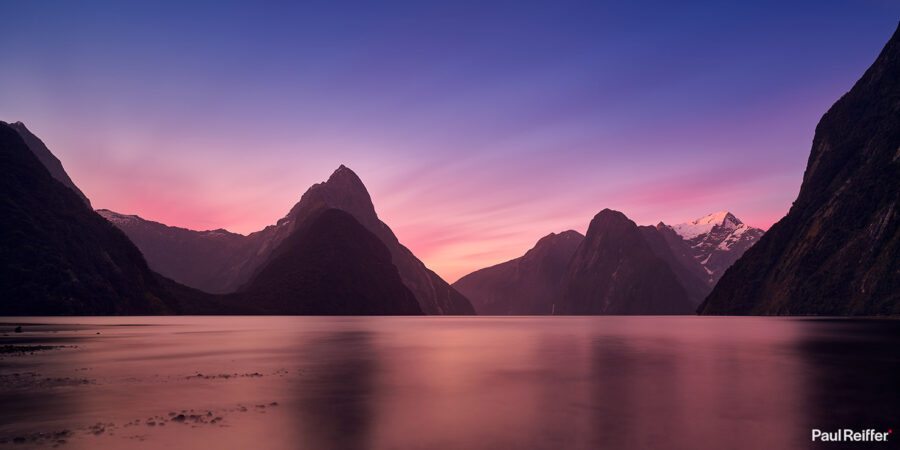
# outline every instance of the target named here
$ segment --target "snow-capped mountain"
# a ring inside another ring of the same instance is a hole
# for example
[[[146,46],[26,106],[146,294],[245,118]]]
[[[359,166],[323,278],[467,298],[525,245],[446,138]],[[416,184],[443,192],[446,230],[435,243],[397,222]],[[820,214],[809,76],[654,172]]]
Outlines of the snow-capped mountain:
[[[695,259],[705,269],[710,285],[714,285],[725,271],[729,267],[764,234],[764,230],[746,225],[730,212],[721,211],[688,222],[674,225],[658,224],[657,229],[664,232],[668,231],[680,237],[684,245],[683,250]],[[670,243],[677,244],[677,239],[670,239]]]

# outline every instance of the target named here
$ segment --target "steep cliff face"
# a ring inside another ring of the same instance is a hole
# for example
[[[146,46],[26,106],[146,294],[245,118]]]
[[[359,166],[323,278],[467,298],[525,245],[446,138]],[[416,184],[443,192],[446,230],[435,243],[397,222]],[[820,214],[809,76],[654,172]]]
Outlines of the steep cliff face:
[[[183,309],[147,265],[139,251],[122,232],[87,207],[83,197],[52,175],[32,152],[14,127],[0,123],[0,165],[4,173],[0,180],[0,315],[109,315],[177,313]]]
[[[42,140],[35,135],[21,122],[15,122],[7,125],[16,131],[23,140],[29,149],[38,159],[49,172],[52,177],[70,189],[85,203],[88,208],[92,208],[89,200],[75,184],[64,169],[60,161],[47,147]]]
[[[847,94],[831,107],[818,124],[800,192],[788,214],[774,226],[727,271],[698,311],[704,314],[789,314],[858,315],[900,314],[900,32],[899,28],[873,64]]]
[[[562,278],[574,253],[584,238],[580,233],[570,230],[558,234],[552,233],[540,239],[533,248],[520,257],[494,266],[479,270],[463,277],[452,285],[471,301],[479,314],[500,315],[517,315],[552,314],[562,294]]]
[[[654,254],[635,223],[619,212],[605,209],[594,217],[583,240],[569,264],[562,283],[566,286],[559,312],[568,314],[690,314],[694,308],[689,295],[667,263]]]

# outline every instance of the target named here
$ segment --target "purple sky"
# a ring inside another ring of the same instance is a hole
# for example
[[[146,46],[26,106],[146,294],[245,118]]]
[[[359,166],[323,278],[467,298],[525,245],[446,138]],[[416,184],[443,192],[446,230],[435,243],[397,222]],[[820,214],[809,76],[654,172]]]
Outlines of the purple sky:
[[[221,2],[128,6],[113,2],[19,2],[5,6],[0,38],[5,43],[0,82],[0,121],[21,120],[46,142],[95,206],[193,229],[225,228],[246,234],[282,218],[310,184],[324,180],[342,162],[358,173],[369,188],[379,214],[423,261],[451,282],[470,271],[520,255],[544,234],[572,228],[584,231],[593,214],[606,207],[620,210],[640,224],[683,222],[719,210],[729,210],[749,224],[766,228],[782,216],[796,197],[817,120],[864,73],[898,24],[900,3],[874,0],[795,2],[695,2],[542,2],[451,2],[311,2],[293,6]]]

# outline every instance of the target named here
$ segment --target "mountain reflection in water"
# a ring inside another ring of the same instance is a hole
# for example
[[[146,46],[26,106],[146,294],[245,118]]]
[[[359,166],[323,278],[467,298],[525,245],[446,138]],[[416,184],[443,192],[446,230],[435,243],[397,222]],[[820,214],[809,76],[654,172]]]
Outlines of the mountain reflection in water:
[[[692,317],[130,317],[80,318],[1,318],[0,365],[0,446],[88,448],[312,448],[316,449],[455,448],[566,448],[783,449],[810,448],[811,428],[898,429],[900,394],[900,322],[889,320]],[[22,352],[16,347],[36,345],[55,347]],[[24,333],[11,332],[20,323]]]

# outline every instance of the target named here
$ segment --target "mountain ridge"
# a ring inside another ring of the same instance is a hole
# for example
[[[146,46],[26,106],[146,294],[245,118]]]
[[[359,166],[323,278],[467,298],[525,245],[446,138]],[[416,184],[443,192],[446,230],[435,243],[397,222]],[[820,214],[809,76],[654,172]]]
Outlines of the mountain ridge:
[[[82,197],[52,174],[13,127],[0,122],[0,158],[5,173],[0,179],[0,297],[0,315],[110,315],[178,313],[184,309],[148,267],[140,252],[122,232],[87,207]]]
[[[508,261],[474,271],[461,278],[452,285],[469,298],[480,314],[520,315],[525,314],[551,314],[564,311],[561,301],[566,287],[561,274],[579,264],[571,261],[585,237],[572,230],[558,234],[552,233],[543,237],[523,255]],[[745,248],[753,244],[762,230],[747,227],[732,213],[723,211],[684,223],[702,226],[700,230],[693,228],[688,241],[673,228],[660,221],[657,226],[635,226],[641,238],[634,238],[633,247],[644,261],[660,260],[668,266],[692,306],[678,309],[682,313],[689,313],[707,297],[715,282],[713,269],[720,270],[717,266],[704,264],[730,264],[728,260],[736,260]],[[565,234],[578,237],[577,242],[564,249],[560,248],[554,256],[548,257],[546,249],[553,247],[555,241]],[[744,236],[741,245],[719,245],[731,238],[736,229],[741,231],[737,234]],[[632,223],[625,215],[608,209],[600,212]],[[656,283],[655,278],[644,278],[644,283]],[[647,256],[646,249],[653,255]]]
[[[674,251],[678,253],[686,252],[697,260],[705,273],[704,278],[712,289],[727,269],[748,249],[758,241],[765,231],[745,224],[732,213],[728,211],[720,211],[694,220],[678,224],[670,225],[661,222],[655,227],[662,232]],[[687,247],[683,247],[671,233],[666,233],[666,228],[683,240]]]
[[[86,205],[90,209],[92,209],[90,200],[85,195],[75,184],[64,169],[61,162],[49,149],[40,138],[35,135],[27,128],[23,122],[19,121],[8,123],[0,121],[0,124],[5,124],[17,132],[23,140],[29,149],[38,159],[54,178],[73,191]]]
[[[569,261],[584,237],[576,231],[568,230],[558,233],[551,233],[538,240],[536,244],[523,255],[508,261],[472,272],[456,281],[453,286],[469,299],[479,314],[521,315],[532,314],[551,314],[555,312],[553,307],[561,290],[561,282]]]
[[[754,315],[871,315],[900,314],[900,182],[900,92],[900,29],[899,25],[876,59],[849,91],[829,108],[817,125],[799,194],[785,217],[780,220],[728,270],[698,310],[701,314]]]
[[[278,246],[286,239],[308,218],[330,208],[346,211],[387,246],[405,284],[415,294],[422,310],[429,314],[474,314],[475,310],[467,299],[427,267],[406,247],[402,245],[387,225],[379,219],[369,194],[364,184],[355,172],[342,164],[325,181],[314,184],[304,192],[288,213],[274,224],[245,236],[223,230],[231,252],[222,255],[216,239],[210,237],[209,233],[169,226],[130,215],[108,211],[103,213],[132,238],[148,259],[152,267],[175,280],[209,292],[225,294],[238,291],[247,286],[248,281],[256,276]]]
[[[689,295],[667,263],[655,255],[636,224],[619,211],[604,209],[592,218],[584,239],[573,256],[563,279],[564,289],[560,311],[564,314],[684,314],[692,312],[694,308]]]

